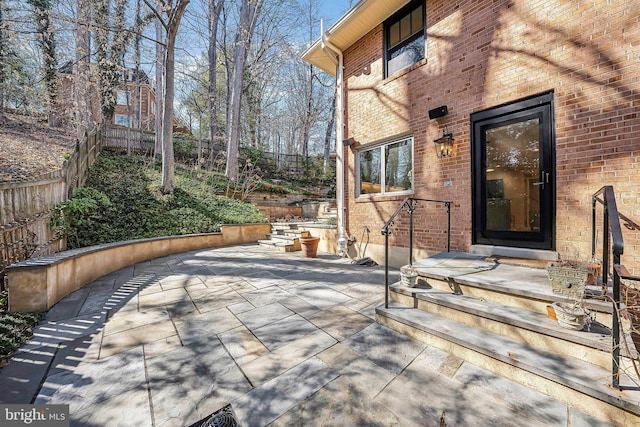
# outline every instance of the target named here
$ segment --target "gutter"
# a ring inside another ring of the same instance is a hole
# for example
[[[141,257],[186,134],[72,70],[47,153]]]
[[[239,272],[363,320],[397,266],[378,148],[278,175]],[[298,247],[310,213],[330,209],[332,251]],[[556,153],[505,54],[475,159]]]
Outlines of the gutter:
[[[343,72],[344,67],[342,51],[335,46],[328,40],[323,27],[323,22],[321,19],[321,48],[333,61],[336,65],[336,161],[336,177],[337,181],[336,186],[337,210],[338,244],[338,254],[341,256],[347,256],[347,241],[344,224],[345,208],[344,185],[344,150],[343,143],[344,135]]]

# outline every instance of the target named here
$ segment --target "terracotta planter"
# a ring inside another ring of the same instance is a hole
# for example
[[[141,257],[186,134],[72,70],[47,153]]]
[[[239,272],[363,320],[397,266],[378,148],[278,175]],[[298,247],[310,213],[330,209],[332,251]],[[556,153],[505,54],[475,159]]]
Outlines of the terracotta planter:
[[[623,283],[620,284],[621,301],[626,305],[626,309],[632,326],[631,337],[634,344],[637,350],[640,351],[640,290],[630,287]]]
[[[315,258],[317,253],[317,249],[320,238],[318,237],[306,237],[300,239],[302,252],[303,257]]]

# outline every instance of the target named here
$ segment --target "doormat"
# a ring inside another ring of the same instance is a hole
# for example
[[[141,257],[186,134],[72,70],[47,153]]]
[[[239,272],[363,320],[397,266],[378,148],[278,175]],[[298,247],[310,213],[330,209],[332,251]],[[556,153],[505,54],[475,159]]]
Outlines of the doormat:
[[[235,416],[230,403],[210,415],[200,420],[195,423],[190,425],[189,427],[241,427]]]

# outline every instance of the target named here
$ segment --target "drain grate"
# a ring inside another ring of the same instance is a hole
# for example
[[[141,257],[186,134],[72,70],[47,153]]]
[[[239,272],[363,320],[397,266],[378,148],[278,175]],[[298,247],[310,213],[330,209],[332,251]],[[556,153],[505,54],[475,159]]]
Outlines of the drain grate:
[[[241,427],[239,422],[237,420],[230,404],[220,409],[212,414],[197,422],[191,425],[190,427]]]

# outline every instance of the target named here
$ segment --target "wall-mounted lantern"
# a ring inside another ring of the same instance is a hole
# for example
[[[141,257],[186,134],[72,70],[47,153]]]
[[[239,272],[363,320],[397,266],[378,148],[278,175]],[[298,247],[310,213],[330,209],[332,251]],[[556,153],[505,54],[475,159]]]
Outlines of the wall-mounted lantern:
[[[434,140],[436,151],[438,158],[450,157],[453,153],[453,147],[454,139],[452,133],[448,132],[446,124],[441,137]]]

